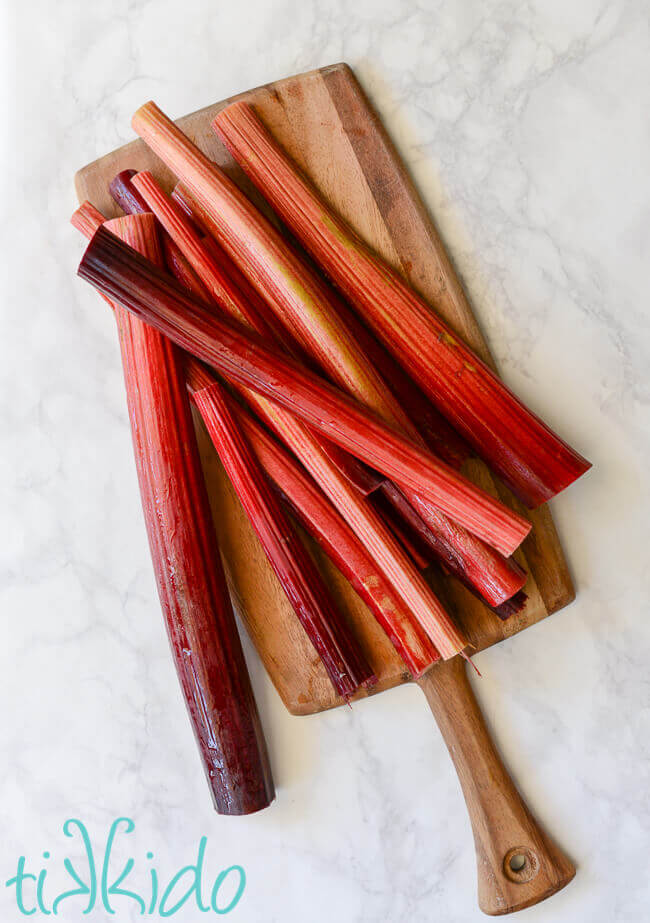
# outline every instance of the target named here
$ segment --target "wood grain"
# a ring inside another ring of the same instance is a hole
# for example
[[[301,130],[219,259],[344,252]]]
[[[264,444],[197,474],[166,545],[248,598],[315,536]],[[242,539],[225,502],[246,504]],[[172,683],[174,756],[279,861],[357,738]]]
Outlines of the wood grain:
[[[429,702],[456,768],[470,816],[476,849],[479,906],[487,914],[498,915],[517,911],[543,900],[565,887],[575,876],[575,866],[540,827],[524,803],[494,747],[469,683],[463,662],[457,657],[428,672],[419,682]],[[510,866],[515,858],[515,868]]]
[[[253,103],[268,126],[329,199],[375,249],[404,274],[463,337],[487,359],[487,347],[443,245],[385,131],[350,69],[340,64],[260,87],[237,96]],[[311,714],[340,704],[265,560],[260,547],[207,441],[201,438],[202,452],[209,483],[217,529],[245,624],[286,706],[294,714]],[[447,594],[475,649],[479,651],[537,622],[573,599],[573,589],[549,511],[545,507],[533,514],[535,528],[518,556],[531,575],[525,588],[530,600],[521,614],[503,623],[462,587],[451,581]],[[75,181],[79,200],[87,198],[108,216],[118,213],[107,191],[108,182],[120,169],[151,169],[168,189],[173,183],[172,175],[139,139],[79,170]],[[357,629],[380,679],[376,692],[406,681],[410,678],[368,611],[345,581],[315,552],[331,579],[342,606]],[[185,132],[251,194],[251,188],[212,130],[209,122],[229,99],[177,120]],[[490,491],[501,493],[482,464],[472,459],[467,472]]]

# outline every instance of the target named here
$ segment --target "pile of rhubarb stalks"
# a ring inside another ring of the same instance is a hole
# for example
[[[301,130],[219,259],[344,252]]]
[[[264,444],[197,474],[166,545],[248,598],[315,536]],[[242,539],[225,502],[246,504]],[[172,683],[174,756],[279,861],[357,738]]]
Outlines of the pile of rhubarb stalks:
[[[267,752],[227,588],[198,453],[190,406],[196,407],[269,562],[338,695],[345,701],[377,681],[370,662],[295,526],[298,522],[346,577],[382,627],[412,676],[418,678],[438,660],[467,654],[467,639],[433,590],[424,571],[436,565],[471,591],[504,620],[524,606],[526,572],[511,556],[530,532],[530,522],[468,480],[460,470],[469,456],[477,456],[531,510],[557,494],[587,470],[590,464],[530,412],[412,289],[331,209],[307,176],[299,171],[247,102],[235,102],[218,113],[212,127],[273,211],[272,221],[150,101],[135,113],[132,127],[179,180],[170,196],[150,172],[123,171],[109,188],[124,217],[108,220],[87,201],[73,214],[72,223],[90,240],[78,270],[109,302],[117,323],[138,477],[156,579],[176,666],[217,811],[228,814],[247,814],[269,805],[275,795]]]

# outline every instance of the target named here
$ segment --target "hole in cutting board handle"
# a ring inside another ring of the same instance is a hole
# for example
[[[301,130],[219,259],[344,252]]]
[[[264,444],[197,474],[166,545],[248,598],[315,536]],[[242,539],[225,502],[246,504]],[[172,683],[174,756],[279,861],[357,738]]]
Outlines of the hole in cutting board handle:
[[[506,877],[511,881],[517,883],[524,883],[532,880],[538,873],[540,864],[536,853],[527,847],[519,846],[509,850],[503,860],[503,867]]]

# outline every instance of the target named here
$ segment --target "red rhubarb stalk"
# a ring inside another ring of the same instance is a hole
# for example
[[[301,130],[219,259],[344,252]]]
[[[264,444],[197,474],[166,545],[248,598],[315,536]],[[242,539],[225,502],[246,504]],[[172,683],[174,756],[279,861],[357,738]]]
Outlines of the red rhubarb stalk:
[[[283,330],[266,304],[218,245],[210,246],[195,230],[190,220],[177,203],[166,194],[147,170],[133,176],[130,182],[136,193],[157,218],[176,248],[182,253],[209,293],[211,300],[220,306],[229,317],[242,322],[270,342],[275,342],[300,361],[303,357],[294,347],[293,338]],[[377,489],[385,479],[380,477],[336,446],[329,444],[328,450],[333,460],[357,488],[365,495]]]
[[[140,490],[157,584],[173,655],[216,809],[223,814],[244,814],[259,810],[273,801],[274,791],[265,744],[222,567],[198,454],[179,352],[159,333],[113,302],[118,328]],[[162,262],[153,216],[141,215],[110,221],[96,233],[119,236],[158,263]],[[87,208],[72,223],[92,234],[92,219],[104,220],[97,211]]]
[[[268,298],[280,294],[301,299],[306,313],[320,311],[321,301],[330,297],[329,290],[297,256],[264,217],[256,211],[235,185],[191,143],[175,125],[161,113],[153,103],[149,103],[137,112],[133,120],[134,127],[154,150],[181,179],[209,213],[211,220],[223,228],[230,246],[224,248],[257,288],[263,287]],[[485,518],[467,494],[463,498],[450,492],[451,470],[442,463],[434,462],[440,471],[445,471],[446,491],[430,491],[428,487],[422,489],[422,493],[457,522],[506,553],[513,551],[530,529],[529,523],[490,498],[491,513]],[[367,451],[364,460],[404,485],[418,489],[411,476],[403,477],[392,464],[382,466],[369,457]],[[462,479],[464,489],[475,495],[466,479]],[[340,431],[335,440],[342,444]],[[480,506],[486,502],[483,492],[478,492],[483,495]]]
[[[319,572],[271,488],[257,459],[253,454],[230,409],[224,388],[219,382],[213,381],[212,385],[193,391],[193,399],[205,423],[215,448],[238,497],[292,606],[319,656],[337,693],[347,700],[361,687],[376,682],[376,678],[349,626],[337,609]]]
[[[524,503],[533,508],[559,493],[587,470],[591,465],[529,411],[477,355],[471,351],[391,267],[379,258],[331,208],[273,138],[248,104],[238,101],[220,112],[212,124],[241,167],[312,256],[446,417]]]
[[[432,452],[452,467],[459,469],[471,453],[470,447],[426,397],[390,352],[374,336],[345,302],[339,299],[336,304],[336,310],[349,336],[379,375],[401,408]]]

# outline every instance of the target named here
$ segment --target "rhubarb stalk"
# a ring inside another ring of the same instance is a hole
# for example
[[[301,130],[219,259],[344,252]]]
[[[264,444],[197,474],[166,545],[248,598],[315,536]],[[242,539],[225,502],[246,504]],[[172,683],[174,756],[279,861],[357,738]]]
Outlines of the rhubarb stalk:
[[[348,700],[360,687],[376,682],[376,678],[350,628],[335,605],[319,572],[268,483],[265,474],[242,434],[230,409],[223,386],[215,380],[208,386],[194,391],[193,399],[205,423],[216,450],[236,493],[295,612],[318,654],[337,693]]]
[[[482,360],[472,352],[395,271],[362,242],[352,228],[333,211],[270,134],[249,105],[238,101],[220,112],[212,124],[236,160],[293,233],[402,365],[407,367],[420,386],[453,425],[527,506],[534,508],[557,494],[590,468],[590,464],[525,407]]]
[[[127,396],[141,496],[157,584],[173,655],[216,809],[223,814],[244,814],[259,810],[273,801],[274,792],[265,744],[222,567],[200,463],[179,353],[165,337],[113,302],[119,332]],[[143,215],[110,221],[97,232],[116,240],[115,233],[159,264],[163,261],[158,244],[153,216]],[[87,209],[72,222],[92,234],[92,220],[104,220],[97,210]]]
[[[192,291],[195,296],[205,300],[209,300],[209,294],[192,269],[188,261],[171,237],[159,226],[160,233],[159,237],[164,253],[164,262],[170,272],[177,278],[182,275],[186,286]],[[112,197],[125,214],[138,214],[152,212],[145,200],[132,183],[132,179],[136,174],[136,170],[128,169],[122,171],[116,175],[109,185],[109,190]]]

